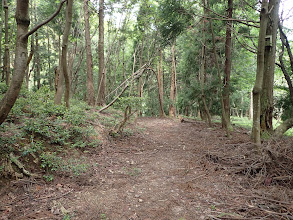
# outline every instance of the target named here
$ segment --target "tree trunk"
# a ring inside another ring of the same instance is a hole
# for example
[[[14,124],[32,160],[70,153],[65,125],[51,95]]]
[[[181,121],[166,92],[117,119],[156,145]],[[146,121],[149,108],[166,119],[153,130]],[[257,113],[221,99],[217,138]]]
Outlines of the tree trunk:
[[[36,67],[35,80],[37,83],[37,89],[40,89],[41,85],[40,76],[40,60],[39,51],[39,47],[38,32],[36,32],[35,35],[35,51]]]
[[[175,39],[174,41],[171,48],[172,56],[172,61],[171,76],[171,80],[170,97],[169,114],[170,117],[175,117],[176,115],[176,109],[175,105],[176,99],[176,65],[175,48]]]
[[[72,83],[73,75],[74,63],[77,53],[77,41],[75,41],[71,44],[73,44],[69,52],[68,53],[68,62],[67,60],[68,67],[68,71],[70,83],[70,98],[73,97],[73,92]],[[87,101],[86,98],[85,101]]]
[[[253,92],[251,89],[250,96],[250,103],[248,111],[249,115],[248,113],[248,118],[251,119],[253,118]]]
[[[4,1],[2,1],[1,7],[0,11],[1,9],[1,22],[0,26],[1,24],[0,28],[1,32],[0,30],[0,69],[2,69],[2,32],[4,20],[3,18],[4,12],[3,14],[4,5]],[[5,79],[5,75],[4,71],[0,71],[2,72],[1,81],[4,81]]]
[[[16,12],[17,32],[16,40],[15,55],[14,68],[14,72],[11,83],[5,95],[1,101],[0,112],[0,124],[2,124],[6,118],[9,112],[13,106],[16,100],[22,85],[23,79],[25,75],[25,71],[27,62],[27,47],[28,39],[27,37],[23,38],[22,36],[28,32],[29,23],[30,23],[28,10],[29,8],[29,0],[17,0]]]
[[[138,96],[141,100],[143,96],[143,85],[144,87],[143,79],[144,78],[140,77],[138,83]],[[144,43],[144,36],[143,36],[141,45],[141,49],[139,59],[139,64],[141,68],[143,64],[143,59]],[[137,117],[140,116],[142,116],[142,112],[140,109],[137,113]]]
[[[282,44],[282,51],[280,52],[279,59],[280,63],[279,66],[281,69],[287,82],[289,90],[291,104],[292,108],[291,117],[293,117],[293,87],[291,78],[286,68],[283,60],[283,56],[285,48],[286,47],[288,55],[289,55],[290,65],[291,69],[291,73],[293,73],[293,57],[290,45],[288,40],[287,37],[283,31],[281,26],[279,24],[280,36]],[[293,127],[293,118],[291,118],[284,121],[284,122],[275,129],[274,135],[278,137],[281,137],[286,131],[292,127]]]
[[[257,68],[255,84],[253,90],[253,124],[251,138],[256,147],[260,147],[261,145],[261,140],[260,133],[261,135],[260,118],[261,107],[260,98],[263,85],[263,81],[265,66],[265,54],[264,56],[265,50],[265,44],[266,32],[268,20],[268,0],[263,0],[261,6],[260,21],[259,38],[258,42],[257,61]]]
[[[47,49],[48,55],[48,77],[50,90],[53,91],[53,84],[52,80],[51,67],[51,58],[50,43],[50,38],[49,29],[47,26],[47,47],[48,51]]]
[[[211,128],[212,124],[211,117],[207,103],[205,94],[204,87],[206,81],[207,67],[206,52],[207,54],[206,43],[206,25],[204,21],[203,25],[202,36],[203,41],[201,57],[201,63],[199,75],[199,80],[201,92],[201,99],[203,107],[205,114],[201,114],[202,118],[207,119],[208,124]],[[206,16],[206,10],[205,6],[206,6],[205,0],[203,0],[203,4],[204,8],[203,7],[204,13]]]
[[[291,76],[293,73],[293,56],[291,48],[288,40],[287,37],[283,31],[281,26],[279,26],[280,33],[280,37],[282,42],[282,50],[279,56],[280,66],[286,80],[289,88],[290,99],[292,107],[292,117],[293,115],[293,87],[291,78],[286,68],[283,60],[283,56],[285,48],[285,46],[289,57],[291,70]]]
[[[99,40],[98,45],[99,65],[99,81],[98,94],[97,105],[102,106],[106,105],[105,101],[105,97],[106,81],[106,77],[104,65],[104,0],[99,0]]]
[[[55,68],[55,97],[54,102],[56,105],[60,105],[62,102],[62,98],[64,90],[64,76],[62,71],[60,70],[61,66],[61,37],[59,34],[58,38],[58,42],[59,58],[59,66]]]
[[[273,98],[274,74],[275,68],[276,42],[279,19],[279,10],[280,0],[270,0],[269,3],[268,9],[270,13],[267,25],[266,34],[266,44],[264,54],[264,70],[263,83],[261,95],[261,105],[260,120],[261,132],[267,132],[271,134],[273,131],[272,118],[273,120],[273,111],[274,107]]]
[[[68,0],[67,3],[66,13],[65,28],[62,41],[62,49],[61,64],[61,68],[60,68],[63,73],[65,81],[65,91],[64,100],[66,104],[66,107],[69,108],[70,106],[69,102],[70,94],[70,81],[68,69],[67,58],[68,41],[71,27],[72,20],[72,16],[73,0]]]
[[[10,59],[9,42],[9,33],[8,20],[8,16],[9,12],[8,9],[8,5],[7,0],[4,0],[4,4],[5,18],[5,52],[3,61],[4,69],[3,67],[5,77],[6,85],[9,85],[10,81]]]
[[[159,95],[160,112],[160,117],[165,117],[165,115],[163,103],[163,77],[162,60],[162,51],[160,48],[159,52],[160,58],[158,63],[157,74],[158,91]]]
[[[14,72],[11,83],[7,91],[1,101],[0,112],[0,125],[3,123],[14,104],[20,91],[25,74],[26,69],[27,65],[27,51],[28,37],[36,31],[41,27],[49,22],[60,12],[61,8],[65,1],[62,1],[57,11],[48,19],[40,24],[36,26],[28,33],[28,29],[30,22],[28,10],[29,10],[29,0],[17,0],[16,12],[15,19],[16,17],[17,29],[16,40],[15,53],[14,68]]]
[[[275,129],[275,131],[274,135],[279,138],[283,136],[284,133],[288,130],[293,127],[293,118],[291,118],[284,121],[284,122]]]
[[[31,39],[31,43],[30,54],[29,54],[27,63],[25,76],[26,80],[26,87],[28,90],[29,86],[29,79],[30,75],[29,70],[29,65],[33,57],[34,53],[34,35],[32,35]]]
[[[228,20],[226,24],[226,32],[225,53],[225,64],[223,82],[223,96],[224,108],[225,112],[224,113],[229,124],[230,124],[230,99],[229,101],[230,95],[230,80],[231,70],[232,60],[231,56],[232,40],[231,36],[232,28],[232,21]],[[228,13],[227,17],[228,19],[232,19],[233,9],[233,0],[228,0],[228,7],[227,11]],[[222,127],[226,129],[227,125],[223,119],[222,121]]]
[[[220,68],[217,55],[216,48],[216,43],[215,39],[213,26],[212,21],[211,19],[210,21],[210,28],[212,37],[213,49],[213,50],[217,72],[219,83],[219,92],[221,105],[222,115],[222,120],[226,126],[225,129],[226,129],[226,133],[227,137],[230,137],[230,131],[234,130],[233,129],[231,125],[226,116],[225,111],[223,98],[222,87],[222,82]],[[207,3],[209,9],[209,1],[207,0]]]

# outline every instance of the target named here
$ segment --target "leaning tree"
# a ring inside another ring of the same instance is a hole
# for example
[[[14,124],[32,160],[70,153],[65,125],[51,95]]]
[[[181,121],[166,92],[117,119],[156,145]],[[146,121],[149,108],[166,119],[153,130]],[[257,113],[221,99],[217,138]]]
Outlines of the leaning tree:
[[[60,3],[59,7],[55,13],[51,15],[48,19],[41,23],[37,25],[29,31],[30,18],[29,17],[29,0],[17,0],[16,12],[15,16],[17,25],[17,32],[15,50],[14,70],[12,79],[11,80],[10,85],[7,91],[1,101],[0,112],[0,124],[2,124],[7,117],[17,98],[19,94],[22,85],[26,70],[27,66],[28,54],[27,43],[28,45],[28,37],[37,31],[41,27],[49,22],[56,16],[57,16],[66,0],[64,0]]]

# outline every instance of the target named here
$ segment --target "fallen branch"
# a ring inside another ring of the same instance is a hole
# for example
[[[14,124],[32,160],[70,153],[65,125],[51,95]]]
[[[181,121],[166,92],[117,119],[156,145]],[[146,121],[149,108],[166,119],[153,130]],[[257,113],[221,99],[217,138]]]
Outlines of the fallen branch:
[[[109,104],[102,108],[98,111],[99,113],[105,110],[114,104],[117,100],[125,91],[129,86],[131,82],[138,78],[143,74],[145,69],[147,68],[148,64],[144,64],[140,69],[136,71],[133,75],[120,84],[114,91],[116,91],[124,85],[125,85],[121,92],[112,100]]]
[[[241,197],[252,198],[264,200],[277,203],[287,205],[291,205],[293,204],[288,202],[282,201],[277,200],[264,197],[255,195],[247,195],[235,194],[236,197]]]

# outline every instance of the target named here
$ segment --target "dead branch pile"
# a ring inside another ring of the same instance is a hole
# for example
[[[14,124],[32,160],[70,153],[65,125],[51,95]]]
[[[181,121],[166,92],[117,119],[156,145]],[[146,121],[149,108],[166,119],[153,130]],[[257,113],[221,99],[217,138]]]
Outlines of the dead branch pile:
[[[249,203],[240,209],[245,210],[245,216],[248,219],[293,219],[293,146],[289,139],[284,139],[282,140],[271,140],[263,143],[263,152],[261,153],[257,152],[252,143],[241,143],[221,145],[215,147],[211,150],[205,152],[205,160],[215,165],[217,170],[221,170],[235,176],[235,179],[241,179],[241,185],[245,188],[250,190],[247,195],[238,195],[246,197],[249,201]],[[234,211],[239,214],[244,213],[237,207],[235,207]],[[218,218],[214,216],[210,219],[228,219],[226,218]]]

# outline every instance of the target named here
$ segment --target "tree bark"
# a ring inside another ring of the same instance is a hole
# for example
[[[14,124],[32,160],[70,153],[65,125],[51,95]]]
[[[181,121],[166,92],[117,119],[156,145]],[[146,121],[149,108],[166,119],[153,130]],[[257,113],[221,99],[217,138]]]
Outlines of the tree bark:
[[[58,38],[58,42],[59,60],[59,66],[55,68],[55,95],[54,102],[56,105],[60,105],[62,102],[62,98],[64,91],[64,76],[62,71],[60,70],[61,66],[61,37],[59,34]]]
[[[293,73],[293,57],[290,45],[286,35],[285,34],[282,29],[281,25],[279,25],[280,35],[281,40],[282,44],[282,50],[280,53],[279,58],[280,64],[277,65],[281,68],[281,69],[287,82],[289,89],[290,99],[292,108],[291,117],[293,117],[293,87],[291,78],[286,68],[283,60],[283,56],[285,48],[286,47],[288,55],[289,55],[290,65],[291,73]],[[277,137],[281,137],[286,131],[292,127],[293,127],[293,118],[290,118],[286,120],[280,125],[275,129],[274,134]]]
[[[202,119],[207,120],[209,127],[213,126],[212,125],[211,117],[207,103],[205,94],[204,87],[206,81],[207,69],[207,61],[206,57],[207,53],[206,42],[206,24],[204,21],[203,26],[202,35],[203,43],[202,47],[201,60],[199,76],[199,81],[201,92],[201,99],[203,107],[204,113],[206,114],[201,114],[202,118]],[[205,9],[206,4],[205,0],[202,0],[203,4],[204,8],[203,7],[204,15],[206,15],[206,7]]]
[[[206,65],[205,67],[206,59],[206,47],[204,44],[202,47],[201,64],[199,76],[199,80],[201,91],[201,100],[203,105],[205,116],[204,120],[205,119],[207,119],[207,121],[210,128],[212,125],[211,117],[208,106],[206,100],[205,92],[204,89],[205,79]],[[205,42],[205,37],[203,37],[203,42]],[[205,31],[203,31],[203,34],[205,34]],[[202,114],[201,114],[202,116],[204,115]]]
[[[280,59],[281,57],[280,62],[281,62],[284,50],[284,46],[285,46],[289,57],[291,70],[291,71],[293,75],[293,56],[291,48],[287,37],[283,31],[281,26],[279,26],[280,33],[280,37],[282,42],[282,48],[283,50],[281,54],[280,55]],[[283,72],[284,74],[284,71]],[[293,105],[293,102],[292,103]]]
[[[88,4],[89,0],[84,0],[84,9],[85,29],[85,39],[87,55],[87,101],[89,105],[94,106],[95,104],[95,93],[93,79],[93,65],[92,60],[91,43],[90,32],[89,17]]]
[[[99,40],[98,45],[99,65],[99,81],[98,94],[97,105],[102,106],[106,105],[105,100],[106,81],[106,77],[104,65],[104,0],[99,0]]]
[[[159,56],[160,58],[158,63],[157,74],[158,91],[159,95],[160,112],[160,117],[165,117],[165,115],[163,103],[163,76],[162,59],[162,51],[160,48],[159,52]]]
[[[0,43],[0,69],[2,69],[2,32],[4,20],[3,15],[4,15],[3,11],[4,7],[4,1],[2,1],[1,6],[1,22],[0,26],[1,24],[0,28],[1,32],[0,30],[0,40],[1,38]],[[3,70],[2,72],[1,81],[4,81],[5,79],[5,74]]]
[[[29,0],[17,0],[16,12],[17,32],[16,40],[15,55],[14,68],[14,72],[11,83],[5,95],[1,101],[0,112],[0,124],[2,124],[7,117],[9,112],[13,106],[16,100],[22,85],[23,79],[25,75],[25,71],[27,62],[27,47],[28,39],[21,37],[28,32],[28,28],[30,23],[28,9],[29,11]]]
[[[260,98],[263,85],[263,81],[265,65],[265,54],[264,56],[265,50],[265,44],[266,32],[268,20],[268,0],[263,0],[261,6],[260,21],[259,38],[258,42],[257,61],[257,68],[255,84],[253,90],[253,124],[251,138],[256,147],[260,147],[261,145],[261,136],[260,117],[261,107]]]
[[[176,115],[176,109],[175,105],[176,99],[176,64],[175,47],[175,39],[171,47],[172,59],[171,77],[170,97],[169,112],[169,116],[171,117],[175,117]]]
[[[270,0],[269,3],[268,9],[270,13],[267,25],[266,34],[266,44],[264,54],[264,70],[263,83],[260,100],[261,100],[260,124],[261,128],[261,133],[268,133],[272,134],[273,130],[273,125],[272,125],[274,105],[273,100],[274,73],[275,69],[276,44],[279,17],[279,10],[280,0]]]
[[[67,52],[68,46],[69,40],[68,42],[71,26],[72,20],[72,16],[73,0],[68,0],[67,3],[66,14],[65,27],[62,42],[62,49],[61,64],[61,68],[60,68],[63,73],[65,81],[65,91],[64,100],[67,108],[71,107],[70,106],[69,102],[70,94],[70,81],[68,69],[67,58]]]
[[[48,60],[48,72],[49,86],[51,91],[53,91],[53,84],[52,80],[51,67],[51,59],[50,44],[50,38],[49,29],[47,26],[47,44]]]
[[[28,37],[36,31],[42,26],[52,20],[60,11],[64,1],[60,3],[58,10],[48,19],[39,25],[32,29],[34,30],[29,32],[28,33],[28,29],[30,22],[28,10],[29,10],[29,0],[17,0],[16,13],[15,17],[16,19],[17,27],[16,44],[15,49],[14,72],[11,83],[7,91],[1,101],[0,112],[0,125],[3,123],[14,104],[20,91],[25,74],[25,72],[27,65],[27,51]]]
[[[226,32],[225,53],[225,64],[223,82],[223,96],[224,108],[225,112],[224,113],[229,124],[230,124],[230,80],[232,61],[231,52],[232,44],[232,40],[231,36],[232,30],[232,22],[233,21],[229,20],[226,23]],[[228,7],[227,11],[228,13],[227,17],[228,19],[232,19],[233,9],[233,0],[228,0]],[[222,120],[222,127],[225,128],[228,126],[225,122],[226,121]]]
[[[28,57],[27,63],[25,76],[26,80],[26,87],[28,90],[29,86],[29,79],[30,75],[29,70],[29,65],[33,57],[34,53],[34,35],[32,35],[31,40],[31,44],[30,53]]]
[[[225,125],[226,123],[226,127],[225,128],[227,137],[229,137],[231,136],[230,131],[234,130],[233,129],[227,118],[225,113],[223,97],[222,88],[222,82],[220,68],[218,60],[218,58],[216,50],[216,43],[215,39],[213,26],[212,21],[211,19],[210,21],[210,28],[212,37],[213,49],[213,50],[217,72],[219,83],[219,92],[221,105],[222,115],[222,122],[223,120]],[[209,1],[207,0],[207,3],[209,9]]]
[[[293,127],[293,118],[288,118],[290,119],[285,120],[282,124],[277,127],[274,132],[274,136],[278,137],[278,138],[282,137],[284,133],[288,130]]]
[[[8,15],[9,13],[7,0],[4,0],[4,4],[5,20],[5,51],[3,61],[4,69],[3,67],[4,72],[6,85],[9,85],[10,83],[10,59],[9,42],[9,34],[8,19]]]
[[[248,112],[248,117],[250,121],[253,117],[253,92],[251,89],[250,96],[250,102]]]
[[[37,89],[40,89],[41,85],[41,81],[40,77],[41,79],[40,72],[40,62],[39,49],[39,45],[38,34],[36,31],[35,36],[35,53],[36,65],[35,80],[37,83]]]
[[[143,79],[144,78],[140,77],[138,83],[138,96],[141,100],[143,96],[143,85],[144,87]],[[139,62],[140,68],[143,64],[143,59],[144,43],[144,35],[142,38],[141,47],[139,59]],[[140,108],[137,113],[137,117],[142,116],[142,112]]]

